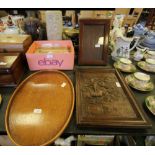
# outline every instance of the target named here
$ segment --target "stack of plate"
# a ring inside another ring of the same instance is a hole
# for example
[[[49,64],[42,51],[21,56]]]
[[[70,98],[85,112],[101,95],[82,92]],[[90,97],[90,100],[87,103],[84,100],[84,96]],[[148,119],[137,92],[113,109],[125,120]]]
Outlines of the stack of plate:
[[[150,49],[151,50],[155,50],[155,41],[154,37],[150,37],[148,36],[146,37],[142,40],[139,41],[138,46],[142,48],[146,48],[146,47]]]
[[[135,72],[136,71],[136,67],[133,65],[131,60],[124,58],[120,58],[119,60],[114,63],[114,67],[118,69],[123,72],[129,72],[127,73]]]
[[[155,114],[155,96],[148,96],[145,100],[146,106],[154,116]]]
[[[136,64],[142,69],[148,72],[155,72],[155,59],[149,59],[151,58],[144,60],[146,61],[141,61]]]
[[[154,89],[154,85],[151,81],[150,79],[150,75],[144,74],[146,73],[137,72],[136,73],[129,75],[125,77],[126,82],[130,85],[128,86],[132,86],[131,87],[141,91],[150,91]]]

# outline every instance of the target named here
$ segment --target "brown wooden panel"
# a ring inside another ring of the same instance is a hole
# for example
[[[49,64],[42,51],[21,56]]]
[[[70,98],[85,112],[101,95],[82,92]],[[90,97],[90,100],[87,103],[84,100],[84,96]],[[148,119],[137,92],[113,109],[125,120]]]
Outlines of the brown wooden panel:
[[[77,124],[85,126],[92,126],[115,127],[122,127],[141,128],[145,128],[151,126],[146,118],[142,112],[129,88],[124,81],[124,79],[120,76],[119,72],[112,69],[96,68],[82,69],[78,68],[76,72],[76,105],[77,103],[76,110]]]
[[[78,61],[80,65],[105,65],[107,64],[108,46],[109,38],[110,24],[110,20],[108,19],[81,19],[80,22],[80,39],[79,43],[80,47]],[[103,37],[103,45],[98,46],[97,44],[99,40],[100,37]]]

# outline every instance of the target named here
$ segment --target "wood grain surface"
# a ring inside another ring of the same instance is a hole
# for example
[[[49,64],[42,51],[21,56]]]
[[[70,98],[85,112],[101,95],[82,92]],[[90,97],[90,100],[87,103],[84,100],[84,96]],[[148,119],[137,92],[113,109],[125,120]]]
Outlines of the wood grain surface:
[[[14,86],[18,85],[21,80],[22,76],[23,76],[24,70],[22,62],[22,55],[19,53],[0,53],[0,62],[7,63],[4,65],[0,65],[0,86]]]
[[[10,100],[6,111],[5,120],[6,129],[9,136],[12,141],[17,145],[47,145],[51,144],[54,140],[60,136],[68,124],[73,112],[74,104],[74,89],[72,83],[68,77],[63,73],[59,71],[40,71],[33,74],[23,81],[15,91],[12,96]]]
[[[126,84],[120,74],[117,70],[105,68],[95,69],[82,69],[78,68],[76,72],[76,113],[77,123],[79,126],[83,126],[87,127],[91,126],[98,127],[96,126],[104,127],[135,128],[146,128],[152,126],[138,105],[136,100]]]

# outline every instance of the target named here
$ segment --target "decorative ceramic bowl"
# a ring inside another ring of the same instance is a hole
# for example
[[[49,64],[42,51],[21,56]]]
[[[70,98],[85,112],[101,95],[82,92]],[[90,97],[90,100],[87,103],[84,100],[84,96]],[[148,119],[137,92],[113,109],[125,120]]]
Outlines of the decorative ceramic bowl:
[[[150,112],[154,115],[155,115],[155,96],[149,96],[145,99],[145,103]]]
[[[131,60],[125,58],[121,58],[116,62],[114,63],[114,67],[122,71],[123,72],[129,72],[127,73],[135,72],[136,71],[136,67],[132,64]]]
[[[135,89],[142,91],[150,91],[154,89],[154,85],[153,84],[150,80],[150,76],[146,74],[140,72],[136,72],[136,73],[126,76],[125,79],[126,81],[129,85],[130,86]]]

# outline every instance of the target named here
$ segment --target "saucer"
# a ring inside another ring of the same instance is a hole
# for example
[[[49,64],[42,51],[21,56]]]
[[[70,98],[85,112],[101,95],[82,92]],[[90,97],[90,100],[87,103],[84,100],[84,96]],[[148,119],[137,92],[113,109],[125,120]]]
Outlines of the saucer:
[[[144,55],[145,60],[146,59],[150,58],[151,59],[155,59],[155,51],[147,51]]]
[[[128,64],[130,65],[126,64],[128,65],[122,63],[119,61],[118,61],[114,63],[114,67],[118,69],[123,72],[131,73],[136,71],[136,67],[132,64]]]
[[[155,115],[155,96],[148,96],[145,100],[145,102],[146,106],[153,115]]]
[[[153,84],[150,80],[148,81],[140,80],[136,78],[134,74],[132,74],[127,76],[126,75],[125,79],[128,85],[137,90],[144,91],[150,91],[154,89],[154,85]],[[138,77],[139,79],[139,75],[140,75],[139,73]]]
[[[149,65],[154,66],[155,64],[155,59],[149,59],[151,58],[145,60]]]
[[[155,51],[147,51],[148,54],[155,56]]]
[[[155,55],[151,55],[147,53],[145,53],[144,56],[145,59],[152,58],[150,59],[155,59]]]
[[[151,72],[155,73],[155,66],[153,65],[148,64],[146,61],[141,61],[137,63],[137,66],[143,70],[149,72]],[[151,68],[151,66],[152,66],[152,67]]]

